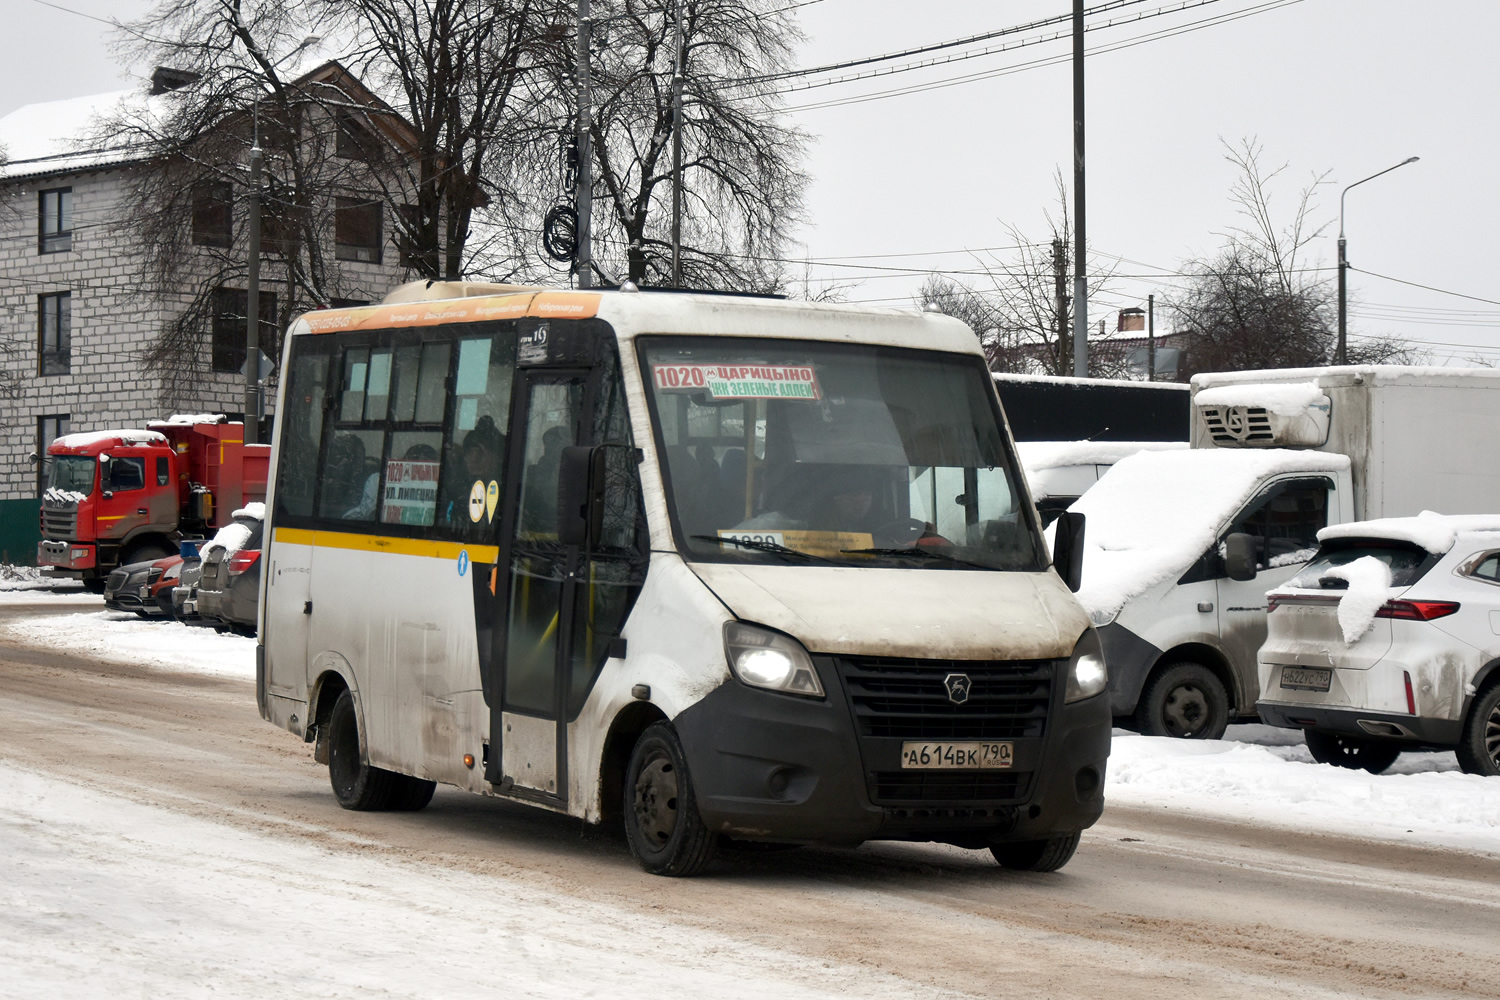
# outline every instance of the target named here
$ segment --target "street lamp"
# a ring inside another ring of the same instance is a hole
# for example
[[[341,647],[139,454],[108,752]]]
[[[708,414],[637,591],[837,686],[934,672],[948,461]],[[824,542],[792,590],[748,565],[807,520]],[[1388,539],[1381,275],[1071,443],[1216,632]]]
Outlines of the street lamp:
[[[1346,241],[1344,231],[1344,197],[1350,189],[1401,167],[1419,161],[1419,156],[1412,156],[1393,166],[1362,179],[1344,187],[1340,196],[1340,225],[1338,239],[1338,334],[1335,364],[1347,364],[1346,301],[1346,273],[1348,265],[1346,254]]]

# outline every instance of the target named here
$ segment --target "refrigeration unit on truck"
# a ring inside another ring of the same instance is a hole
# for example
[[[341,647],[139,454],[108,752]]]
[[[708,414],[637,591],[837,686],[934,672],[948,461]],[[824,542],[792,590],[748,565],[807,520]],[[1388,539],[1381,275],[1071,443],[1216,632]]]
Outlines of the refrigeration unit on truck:
[[[47,475],[40,513],[42,541],[38,545],[37,564],[98,590],[115,566],[162,557],[176,551],[181,537],[210,535],[229,521],[232,511],[264,498],[270,445],[244,444],[243,424],[206,414],[149,423],[146,428],[68,434],[54,440],[47,450]]]
[[[1289,580],[1317,548],[1316,532],[1327,525],[1434,510],[1452,515],[1492,512],[1500,505],[1500,468],[1488,456],[1500,416],[1500,372],[1484,369],[1354,366],[1197,375],[1193,381],[1194,432],[1189,451],[1140,453],[1119,462],[1071,508],[1085,515],[1089,524],[1080,597],[1098,629],[1109,669],[1110,704],[1115,717],[1149,734],[1216,739],[1232,719],[1252,717],[1259,693],[1256,654],[1266,635],[1266,592]]]

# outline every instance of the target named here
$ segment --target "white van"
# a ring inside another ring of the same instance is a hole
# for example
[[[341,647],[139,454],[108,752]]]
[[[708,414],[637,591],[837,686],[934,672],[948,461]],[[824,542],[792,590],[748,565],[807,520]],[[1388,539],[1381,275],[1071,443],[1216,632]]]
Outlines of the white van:
[[[699,870],[721,842],[857,843],[870,838],[936,840],[991,851],[1002,865],[1039,870],[1060,868],[1101,810],[1110,721],[1099,642],[1075,596],[1080,519],[1063,519],[1058,562],[1069,582],[1053,570],[976,337],[957,321],[930,314],[699,294],[562,291],[442,283],[403,289],[379,306],[307,314],[288,334],[270,496],[258,666],[261,715],[314,743],[340,804],[353,809],[421,809],[439,782],[600,822],[623,822],[634,855],[649,872],[682,876]]]

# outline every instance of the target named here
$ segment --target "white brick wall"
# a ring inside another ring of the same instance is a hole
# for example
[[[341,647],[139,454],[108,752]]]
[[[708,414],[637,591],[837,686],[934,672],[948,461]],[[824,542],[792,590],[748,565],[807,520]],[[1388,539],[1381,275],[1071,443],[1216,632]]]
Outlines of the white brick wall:
[[[173,412],[242,411],[243,380],[234,374],[214,373],[191,397],[161,401],[163,381],[143,366],[142,355],[172,314],[190,301],[192,281],[185,277],[182,293],[163,297],[145,288],[130,242],[130,220],[122,218],[132,171],[143,167],[127,167],[0,183],[0,340],[16,347],[25,377],[17,398],[0,398],[0,500],[36,496],[36,470],[25,459],[37,446],[37,420],[41,415],[68,414],[72,432],[138,426]],[[71,293],[71,368],[67,375],[39,376],[38,296],[63,290]],[[387,239],[382,266],[338,262],[339,296],[374,300],[406,278]],[[39,190],[72,187],[72,250],[40,255],[38,241]],[[279,292],[278,269],[268,261],[262,268],[263,289]],[[203,331],[203,358],[209,358],[210,334]],[[268,389],[268,413],[274,402]]]

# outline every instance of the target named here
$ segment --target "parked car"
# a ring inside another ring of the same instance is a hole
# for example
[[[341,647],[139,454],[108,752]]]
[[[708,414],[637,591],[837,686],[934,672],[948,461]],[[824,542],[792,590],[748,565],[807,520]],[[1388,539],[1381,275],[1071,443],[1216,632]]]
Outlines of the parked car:
[[[183,559],[182,555],[173,555],[157,561],[153,564],[147,579],[143,585],[142,600],[144,613],[154,616],[172,617],[171,591],[180,580]]]
[[[1357,522],[1322,529],[1317,554],[1292,580],[1269,594],[1268,637],[1259,654],[1261,719],[1273,725],[1303,729],[1311,755],[1320,762],[1383,772],[1403,750],[1453,749],[1464,772],[1500,776],[1500,522],[1500,516],[1447,516],[1425,513],[1416,517]]]
[[[184,558],[178,581],[170,590],[170,599],[173,617],[182,622],[192,624],[200,620],[197,608],[197,587],[201,573],[201,557],[194,555]]]
[[[254,504],[234,512],[232,521],[218,532],[212,540],[202,547],[201,575],[197,587],[197,611],[204,619],[213,620],[235,631],[255,633],[260,574],[260,556],[264,511],[263,505]]]
[[[155,560],[149,560],[124,565],[112,570],[105,581],[104,600],[106,607],[116,611],[131,612],[146,616],[147,612],[142,597],[143,589]]]

